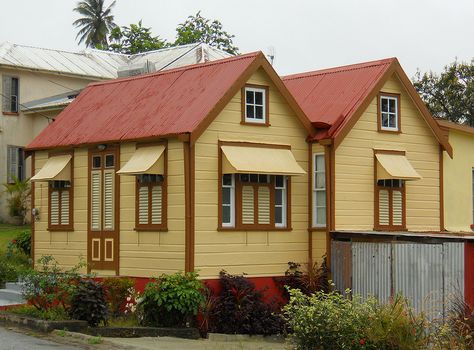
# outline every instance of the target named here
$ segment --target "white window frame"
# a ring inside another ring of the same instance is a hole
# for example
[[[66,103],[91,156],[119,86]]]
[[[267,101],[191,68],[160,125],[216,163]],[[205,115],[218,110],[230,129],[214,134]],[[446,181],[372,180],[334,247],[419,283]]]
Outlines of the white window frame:
[[[245,122],[262,124],[266,124],[267,120],[266,109],[266,89],[264,88],[250,87],[245,87],[245,93],[243,97],[245,99],[244,112],[245,118]],[[257,92],[262,93],[262,105],[258,104],[255,103],[255,99],[254,97],[254,102],[253,104],[247,103],[247,91]],[[255,117],[255,107],[257,106],[262,107],[263,115],[262,113],[263,118],[259,119]],[[247,106],[250,105],[254,107],[254,117],[247,117]]]
[[[224,204],[223,199],[224,201],[224,197],[222,194],[222,201],[221,205],[222,217],[221,215],[222,223],[222,227],[235,227],[235,174],[222,174],[221,183],[222,189],[225,188],[229,188],[230,190],[230,204]],[[223,208],[224,206],[229,207],[230,207],[230,222],[224,222]],[[224,182],[224,175],[231,175],[231,184],[229,185],[225,185]]]
[[[326,227],[327,223],[327,213],[326,215],[327,209],[327,202],[324,206],[318,205],[317,200],[317,192],[324,192],[326,199],[326,192],[327,188],[326,179],[326,170],[324,165],[322,170],[317,169],[317,157],[322,157],[325,165],[325,153],[313,153],[313,216],[313,227]],[[325,178],[325,184],[324,188],[316,188],[316,182],[317,174],[323,174]],[[317,209],[319,208],[325,208],[324,224],[316,223],[318,222]]]
[[[287,176],[282,176],[283,178],[283,186],[278,188],[277,183],[277,177],[276,175],[274,179],[275,183],[275,193],[277,189],[278,190],[282,190],[282,200],[280,205],[276,205],[276,198],[275,201],[275,208],[280,207],[282,208],[282,221],[281,223],[277,223],[275,218],[275,227],[280,228],[286,228],[287,226]]]
[[[381,130],[394,131],[398,131],[399,129],[398,121],[399,117],[398,112],[399,108],[398,104],[399,102],[397,97],[385,95],[381,94],[380,97],[379,105],[380,111],[380,124]],[[382,100],[385,100],[384,99],[388,100],[387,106],[389,109],[390,101],[395,101],[395,112],[390,112],[389,110],[385,111],[382,110]],[[383,123],[383,114],[387,114],[389,118],[388,119],[388,123],[390,123],[390,116],[394,116],[395,124],[395,126],[384,126]]]

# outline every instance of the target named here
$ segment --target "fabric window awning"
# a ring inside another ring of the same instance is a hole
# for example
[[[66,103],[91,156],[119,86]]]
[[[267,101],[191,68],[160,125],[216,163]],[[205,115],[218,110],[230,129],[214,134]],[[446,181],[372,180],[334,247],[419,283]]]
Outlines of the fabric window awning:
[[[71,181],[71,163],[72,155],[61,155],[57,156],[53,156],[48,159],[45,164],[36,175],[34,175],[31,179],[32,182],[39,181]]]
[[[221,149],[223,153],[222,166],[222,170],[223,174],[241,173],[283,175],[304,175],[306,173],[296,161],[296,160],[290,149],[259,147],[250,147],[232,146],[222,145]]]
[[[401,179],[402,180],[418,180],[422,178],[414,168],[408,160],[405,155],[401,154],[396,154],[376,153],[377,165],[377,180]]]
[[[117,172],[120,175],[129,175],[152,174],[164,174],[164,162],[163,155],[165,148],[162,144],[157,146],[150,146],[138,148],[127,163]]]

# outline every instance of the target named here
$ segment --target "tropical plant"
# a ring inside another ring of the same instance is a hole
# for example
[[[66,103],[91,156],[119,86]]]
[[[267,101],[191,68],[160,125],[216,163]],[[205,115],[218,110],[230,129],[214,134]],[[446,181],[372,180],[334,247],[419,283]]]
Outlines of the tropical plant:
[[[15,250],[19,252],[20,254],[24,254],[25,256],[30,257],[31,255],[31,231],[27,230],[25,230],[17,235],[15,238],[10,241],[7,247],[7,253],[13,255]]]
[[[72,319],[87,321],[89,326],[93,327],[97,327],[100,323],[107,324],[108,312],[107,313],[108,306],[105,289],[102,283],[92,280],[81,280],[77,285],[72,296],[69,314]]]
[[[220,284],[214,305],[210,313],[210,324],[209,328],[213,332],[232,334],[238,333],[243,334],[261,334],[266,335],[273,334],[277,334],[283,331],[284,327],[282,320],[277,314],[279,310],[278,305],[265,302],[264,295],[262,290],[257,290],[255,284],[246,277],[238,275],[230,275],[225,271],[221,271],[219,279]]]
[[[103,284],[106,291],[106,294],[109,305],[111,316],[118,316],[124,313],[126,304],[130,289],[134,287],[134,281],[128,278],[121,278],[112,277],[104,279]]]
[[[74,21],[73,25],[79,29],[79,31],[76,36],[76,40],[78,37],[80,45],[83,41],[87,47],[95,47],[99,46],[103,48],[108,48],[108,43],[107,38],[112,29],[116,27],[112,13],[112,9],[117,1],[113,1],[108,7],[105,7],[104,0],[84,0],[77,3],[77,4],[73,11],[77,12],[82,17]]]
[[[189,272],[185,274],[179,273],[168,275],[163,274],[155,280],[147,284],[138,306],[143,316],[142,323],[147,326],[162,326],[166,327],[185,326],[193,322],[193,317],[197,315],[199,308],[204,304],[204,296],[202,292],[204,285],[198,278],[198,274],[193,272]]]
[[[112,29],[109,38],[110,42],[108,49],[115,52],[126,54],[135,54],[160,49],[167,46],[166,40],[163,40],[158,37],[151,34],[151,28],[142,26],[142,22],[141,20],[136,24],[131,24],[129,26],[116,27]]]
[[[200,11],[195,16],[189,16],[184,23],[179,24],[176,29],[177,35],[173,46],[190,44],[195,43],[205,43],[234,55],[238,53],[238,48],[233,43],[234,36],[223,30],[223,26],[221,22],[217,20],[212,21],[200,15]]]
[[[28,211],[28,207],[31,193],[31,189],[29,179],[20,180],[17,176],[12,176],[13,182],[4,184],[6,191],[9,195],[8,200],[7,198],[9,213],[11,217],[22,217],[23,223],[25,222],[26,215]]]

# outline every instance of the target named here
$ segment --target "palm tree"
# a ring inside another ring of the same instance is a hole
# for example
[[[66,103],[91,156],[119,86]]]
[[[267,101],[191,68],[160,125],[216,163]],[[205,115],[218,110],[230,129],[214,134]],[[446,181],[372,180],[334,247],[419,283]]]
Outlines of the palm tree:
[[[109,33],[116,25],[114,22],[114,17],[110,12],[117,1],[113,1],[105,10],[104,1],[106,0],[84,0],[77,3],[77,5],[73,10],[83,16],[72,23],[72,24],[80,29],[76,37],[76,40],[79,36],[79,45],[84,41],[87,47],[101,47],[106,48],[108,45],[107,37]]]

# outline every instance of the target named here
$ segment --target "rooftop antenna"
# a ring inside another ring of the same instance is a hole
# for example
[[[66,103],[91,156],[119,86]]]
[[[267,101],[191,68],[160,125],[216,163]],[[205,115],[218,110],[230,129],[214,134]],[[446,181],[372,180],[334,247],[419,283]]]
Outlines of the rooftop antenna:
[[[273,65],[275,57],[275,50],[274,46],[270,46],[269,48],[268,46],[267,53],[267,57],[269,58],[271,65]]]

